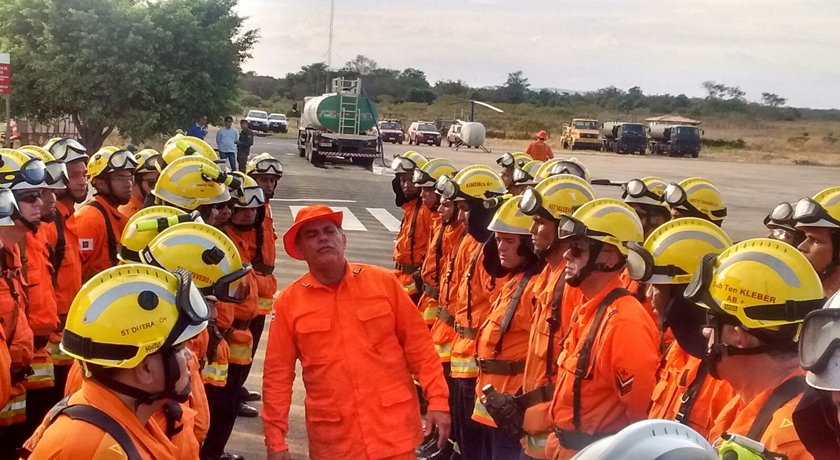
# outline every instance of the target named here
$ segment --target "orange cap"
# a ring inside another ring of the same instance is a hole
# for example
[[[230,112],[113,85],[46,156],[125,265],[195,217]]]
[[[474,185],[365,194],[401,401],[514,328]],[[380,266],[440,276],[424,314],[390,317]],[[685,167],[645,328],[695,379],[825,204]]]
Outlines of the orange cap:
[[[303,225],[319,219],[329,219],[341,228],[343,219],[343,211],[336,212],[326,205],[313,205],[301,209],[296,215],[294,224],[283,236],[284,247],[287,254],[293,258],[299,260],[304,260],[296,250],[295,243],[298,233]]]
[[[536,136],[539,139],[543,139],[543,140],[547,139],[548,135],[546,131],[544,130],[542,130],[538,132]]]

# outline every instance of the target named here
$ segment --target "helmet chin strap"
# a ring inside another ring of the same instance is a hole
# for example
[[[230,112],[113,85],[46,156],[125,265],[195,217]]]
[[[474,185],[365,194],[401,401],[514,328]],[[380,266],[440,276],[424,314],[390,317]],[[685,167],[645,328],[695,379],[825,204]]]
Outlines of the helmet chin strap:
[[[709,349],[705,359],[709,366],[709,374],[714,378],[718,380],[722,380],[717,367],[724,357],[729,356],[744,356],[764,354],[773,351],[782,349],[782,347],[776,345],[764,343],[756,347],[748,348],[741,348],[722,343],[720,338],[725,324],[722,320],[716,320],[713,327],[714,331],[714,342]]]
[[[182,404],[188,401],[192,386],[188,383],[183,390],[177,391],[176,386],[181,377],[180,367],[178,364],[175,350],[170,347],[161,352],[164,369],[164,390],[160,392],[150,393],[135,387],[116,380],[108,376],[93,374],[91,379],[112,390],[118,393],[131,397],[135,399],[135,411],[142,405],[154,403],[163,400],[172,400]]]
[[[572,277],[567,279],[566,283],[573,287],[578,287],[593,273],[597,271],[602,272],[613,272],[621,270],[625,264],[617,264],[616,266],[610,267],[603,263],[597,263],[595,262],[603,249],[604,243],[600,242],[592,243],[588,260],[586,265],[580,269],[578,273]]]

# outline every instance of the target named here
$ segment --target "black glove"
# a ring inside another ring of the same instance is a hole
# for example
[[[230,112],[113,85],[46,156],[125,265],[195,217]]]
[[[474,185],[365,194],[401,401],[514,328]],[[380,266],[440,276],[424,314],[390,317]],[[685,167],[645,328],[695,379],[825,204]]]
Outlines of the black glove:
[[[206,363],[214,363],[217,357],[216,355],[219,343],[223,340],[223,335],[216,326],[214,323],[208,325],[209,336],[208,347],[206,353]]]
[[[487,228],[498,207],[494,207],[490,209],[484,207],[483,201],[468,199],[467,201],[470,211],[469,219],[467,223],[467,230],[471,236],[480,242],[485,242],[489,240],[493,233]]]
[[[521,405],[514,395],[499,393],[493,388],[491,391],[483,390],[486,399],[485,408],[492,418],[500,430],[512,439],[518,439],[524,436],[524,411]]]
[[[10,369],[11,383],[13,385],[25,381],[30,374],[31,376],[34,372],[31,366],[25,366],[13,364]]]

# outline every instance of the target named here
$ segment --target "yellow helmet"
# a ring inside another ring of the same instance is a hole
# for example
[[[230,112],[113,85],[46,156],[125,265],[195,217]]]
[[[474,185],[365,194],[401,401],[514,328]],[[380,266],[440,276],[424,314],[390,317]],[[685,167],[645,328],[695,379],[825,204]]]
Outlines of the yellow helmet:
[[[558,158],[554,158],[548,160],[542,164],[538,170],[537,170],[535,178],[536,178],[537,182],[541,181],[549,177],[550,175],[549,171],[553,166],[562,160]]]
[[[42,160],[46,166],[46,183],[49,188],[54,189],[65,189],[68,178],[67,170],[64,162],[57,161],[53,155],[44,148],[32,145],[28,145],[19,148],[18,150],[27,154],[32,157]]]
[[[558,226],[558,237],[562,239],[581,236],[616,247],[623,255],[627,255],[627,244],[631,242],[641,243],[643,239],[643,229],[641,221],[633,209],[628,205],[618,200],[603,198],[587,202],[576,210],[572,216],[564,214]]]
[[[497,173],[487,166],[481,165],[474,165],[466,168],[457,173],[453,179],[446,176],[441,176],[438,180],[435,186],[442,196],[448,200],[457,201],[469,199],[482,200],[496,196],[504,195],[506,191],[502,180]]]
[[[258,208],[263,206],[266,200],[262,188],[260,188],[255,179],[239,171],[234,171],[232,174],[236,176],[241,180],[242,184],[240,188],[231,188],[231,198],[236,199],[235,207],[240,208]]]
[[[657,228],[647,239],[643,245],[635,242],[628,243],[628,259],[627,264],[630,277],[635,280],[652,284],[689,284],[703,257],[707,254],[720,254],[732,245],[730,238],[716,225],[706,220],[698,218],[680,218],[666,223]]]
[[[444,175],[451,177],[457,173],[457,169],[453,163],[449,160],[441,158],[437,158],[427,162],[426,164],[413,170],[413,182],[419,187],[434,187],[437,180]]]
[[[283,173],[283,167],[281,162],[268,153],[264,152],[256,156],[247,162],[246,167],[246,173],[249,175],[272,175],[282,179]]]
[[[135,171],[138,165],[133,153],[127,150],[119,150],[113,151],[113,148],[105,147],[95,153],[88,162],[87,177],[88,182],[92,183],[94,179],[104,174],[119,170],[126,170]]]
[[[579,177],[585,180],[586,182],[591,183],[591,177],[588,168],[576,158],[567,159],[559,159],[548,168],[546,177],[565,174]]]
[[[493,232],[528,235],[534,220],[529,216],[523,213],[520,209],[521,196],[516,196],[505,201],[497,210],[487,228]]]
[[[89,156],[85,147],[75,139],[67,138],[52,138],[45,143],[43,148],[47,150],[59,161],[67,163],[81,159],[87,161]]]
[[[137,174],[149,172],[159,172],[163,169],[160,164],[162,157],[160,153],[153,149],[148,148],[141,150],[135,154],[135,159],[138,165],[136,172]]]
[[[540,214],[545,217],[559,221],[564,214],[571,215],[582,205],[595,199],[595,195],[590,185],[581,178],[570,175],[557,175],[541,181],[536,187],[526,189],[522,196],[520,206],[525,214],[531,216]]]
[[[530,161],[534,161],[532,157],[526,153],[522,152],[517,152],[513,153],[507,152],[501,156],[495,162],[504,168],[511,168],[518,167],[520,168]]]
[[[703,217],[717,223],[722,222],[728,213],[722,195],[715,185],[710,180],[696,177],[683,180],[678,184],[671,183],[666,188],[663,195],[663,199],[670,207],[685,211],[692,214],[696,217]]]
[[[237,246],[222,231],[203,223],[194,222],[178,224],[165,230],[155,237],[140,254],[142,262],[171,271],[180,267],[190,272],[194,284],[205,297],[218,301],[240,303],[246,299],[249,293],[249,284],[246,276],[251,269],[250,265],[243,265]]]
[[[647,177],[642,179],[633,179],[623,185],[623,191],[622,198],[625,203],[634,203],[644,205],[660,207],[668,210],[668,206],[662,199],[668,184],[662,179],[655,177]]]
[[[424,156],[414,151],[409,151],[401,155],[395,154],[391,164],[391,168],[394,172],[394,174],[408,173],[412,173],[415,168],[422,167],[429,161]]]
[[[792,219],[797,227],[813,227],[840,228],[840,187],[831,187],[820,192],[812,198],[803,198],[797,202],[794,208]]]
[[[194,337],[206,328],[209,310],[204,299],[185,270],[175,270],[171,273],[157,267],[137,264],[119,266],[100,272],[83,285],[70,306],[60,348],[68,355],[80,361],[105,367],[129,369],[137,366],[150,354],[176,346]]]
[[[182,136],[177,138],[173,138],[166,144],[161,158],[163,162],[161,168],[170,164],[177,159],[186,156],[201,156],[213,162],[219,160],[219,156],[213,148],[203,140],[190,136]]]
[[[166,227],[167,218],[177,216],[187,216],[187,213],[179,209],[168,206],[153,206],[139,210],[126,223],[121,236],[117,258],[126,263],[138,263],[142,262],[139,254],[149,243],[158,234]],[[137,224],[142,221],[157,221],[162,218],[160,222],[153,230],[145,229],[139,229]]]
[[[173,137],[181,136],[185,135],[185,133],[183,129],[182,129],[179,128],[174,131],[174,135]]]
[[[520,167],[514,168],[512,176],[512,185],[517,186],[535,185],[539,182],[537,178],[537,172],[543,164],[543,162],[535,160],[531,160]]]
[[[0,149],[0,184],[14,191],[33,189],[38,189],[46,187],[46,166],[43,161],[19,151],[11,149]]]
[[[176,159],[163,169],[152,193],[163,204],[168,204],[186,210],[194,210],[203,205],[210,205],[229,201],[231,197],[226,185],[215,181],[205,174],[203,170],[220,172],[218,168],[212,161],[198,155],[194,155]]]
[[[821,280],[804,255],[791,245],[767,238],[758,238],[741,242],[731,247],[719,255],[709,255],[704,257],[685,293],[686,298],[718,315],[734,316],[740,324],[749,329],[772,328],[801,323],[808,312],[821,308],[825,302]]]

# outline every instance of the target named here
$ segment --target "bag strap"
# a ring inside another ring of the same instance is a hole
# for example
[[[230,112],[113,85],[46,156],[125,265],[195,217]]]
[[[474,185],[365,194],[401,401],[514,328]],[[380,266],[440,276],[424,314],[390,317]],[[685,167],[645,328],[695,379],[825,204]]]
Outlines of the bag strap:
[[[452,282],[452,277],[454,273],[454,267],[460,247],[466,235],[466,230],[461,235],[457,243],[454,248],[449,260],[449,264],[447,268],[446,278],[447,286],[446,294],[445,298],[446,306],[449,307],[450,296],[451,292]]]
[[[466,301],[467,311],[467,325],[471,327],[472,325],[472,279],[476,266],[477,260],[483,251],[484,243],[476,252],[473,256],[469,264],[465,277],[467,284],[467,297]]]
[[[29,292],[28,261],[26,256],[27,248],[26,239],[22,238],[17,244],[20,252],[21,264],[21,271],[22,279],[26,282],[21,284],[24,296],[25,308],[25,313],[28,319],[29,317]]]
[[[703,361],[698,368],[698,370],[694,380],[688,386],[681,398],[681,404],[675,420],[675,421],[688,426],[689,422],[690,414],[697,399],[697,396],[705,381],[709,373],[709,368],[707,361]]]
[[[60,213],[56,213],[55,223],[57,236],[55,247],[54,247],[51,259],[54,267],[53,274],[53,285],[55,286],[57,282],[59,269],[66,255],[66,238],[64,221]]]
[[[414,256],[415,236],[416,227],[417,219],[421,206],[423,206],[420,197],[416,201],[412,217],[410,224],[409,231],[410,255],[410,259],[409,264],[414,264],[415,262]]]
[[[8,265],[6,261],[7,255],[7,249],[4,247],[0,247],[0,275],[6,282],[8,286],[9,292],[14,301],[14,306],[11,319],[8,330],[11,331],[6,339],[7,347],[11,347],[14,337],[19,317],[20,294],[18,291],[12,278],[12,274],[8,272]]]
[[[561,317],[560,313],[563,294],[565,286],[565,276],[561,276],[555,286],[551,303],[551,313],[548,319],[549,329],[549,340],[547,345],[546,364],[545,362],[546,375],[548,382],[552,383],[553,372],[552,368],[555,362],[554,353],[554,337],[561,325]]]
[[[633,295],[624,288],[616,288],[607,294],[598,306],[594,319],[589,329],[585,340],[578,355],[578,358],[573,385],[573,424],[576,431],[581,431],[580,423],[581,403],[581,386],[589,367],[591,355],[591,350],[597,331],[601,329],[601,323],[609,306],[620,297]]]
[[[526,271],[522,278],[520,280],[512,296],[504,315],[500,326],[499,339],[494,350],[495,356],[502,351],[502,344],[504,336],[509,329],[516,310],[520,302],[522,294],[529,283],[533,275],[533,271]]]
[[[437,237],[434,244],[435,256],[435,276],[434,281],[439,288],[440,285],[440,262],[443,255],[443,244],[442,244],[445,231],[447,226],[443,224],[441,224]]]
[[[105,209],[102,204],[95,200],[91,200],[85,204],[91,206],[99,210],[103,217],[105,222],[107,239],[109,257],[113,266],[118,265],[117,250],[117,243],[113,228],[112,227],[110,218],[107,211]]]
[[[754,440],[760,440],[771,420],[775,412],[785,404],[797,396],[802,394],[806,388],[806,380],[804,375],[798,375],[786,381],[774,389],[767,401],[762,406],[754,420],[746,436],[747,437]]]

